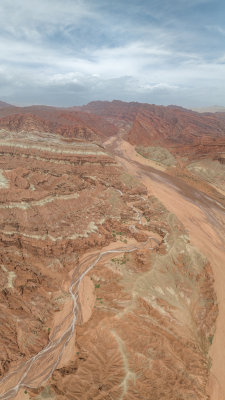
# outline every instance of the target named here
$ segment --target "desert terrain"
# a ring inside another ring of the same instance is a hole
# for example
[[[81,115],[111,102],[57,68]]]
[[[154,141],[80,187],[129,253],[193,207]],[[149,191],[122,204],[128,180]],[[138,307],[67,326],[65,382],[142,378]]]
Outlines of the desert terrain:
[[[115,102],[91,102],[87,106],[62,109],[44,106],[16,107],[0,102],[0,175],[1,315],[0,399],[113,400],[191,400],[225,400],[224,363],[225,357],[224,298],[225,266],[225,112],[200,113],[174,106],[165,107],[146,104]]]

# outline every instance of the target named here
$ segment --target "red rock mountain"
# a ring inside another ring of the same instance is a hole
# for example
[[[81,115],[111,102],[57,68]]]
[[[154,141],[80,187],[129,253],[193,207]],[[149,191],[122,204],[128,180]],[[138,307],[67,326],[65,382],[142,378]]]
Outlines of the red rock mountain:
[[[73,111],[51,107],[39,106],[34,106],[28,107],[21,108],[17,107],[0,109],[0,128],[18,132],[21,131],[27,131],[52,132],[61,134],[63,136],[70,137],[83,138],[89,140],[95,139],[99,136],[106,137],[117,133],[117,128],[112,124],[99,116],[81,111]]]
[[[173,151],[181,153],[204,155],[225,151],[225,113],[209,113],[201,114],[181,107],[173,106],[159,106],[147,104],[142,104],[133,102],[129,103],[124,103],[117,100],[112,102],[92,102],[82,108],[84,110],[101,116],[108,119],[115,123],[119,120],[124,120],[132,124],[127,136],[127,139],[131,144],[148,146],[151,145],[160,145],[168,147]]]
[[[191,155],[205,156],[223,152],[225,149],[225,113],[206,113],[202,114],[176,106],[159,106],[134,102],[128,103],[118,101],[106,102],[96,101],[82,107],[76,107],[65,109],[45,106],[19,107],[0,107],[0,128],[7,129],[14,131],[31,130],[35,130],[43,132],[54,132],[69,137],[84,138],[88,140],[99,139],[114,135],[118,132],[118,128],[122,126],[126,128],[127,134],[127,139],[131,144],[148,146],[151,145],[160,145],[168,147],[172,152]]]

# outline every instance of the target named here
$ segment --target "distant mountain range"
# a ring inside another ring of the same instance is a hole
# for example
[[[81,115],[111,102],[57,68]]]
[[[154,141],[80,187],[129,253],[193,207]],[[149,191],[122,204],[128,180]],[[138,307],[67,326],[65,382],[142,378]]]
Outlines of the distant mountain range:
[[[23,131],[29,132],[34,131],[55,133],[67,137],[81,139],[103,141],[107,138],[117,134],[122,125],[126,131],[126,140],[135,145],[163,145],[175,153],[191,156],[204,156],[209,154],[214,155],[225,151],[225,112],[215,113],[201,113],[176,106],[161,106],[150,104],[133,102],[129,103],[115,100],[111,102],[105,101],[95,101],[80,107],[61,108],[46,106],[16,107],[0,101],[0,128],[18,132]]]
[[[206,107],[196,108],[192,108],[192,110],[200,113],[212,113],[221,112],[225,112],[225,107],[223,106],[213,105],[215,106]]]
[[[14,107],[12,105],[2,101],[0,101],[0,109],[11,107]]]

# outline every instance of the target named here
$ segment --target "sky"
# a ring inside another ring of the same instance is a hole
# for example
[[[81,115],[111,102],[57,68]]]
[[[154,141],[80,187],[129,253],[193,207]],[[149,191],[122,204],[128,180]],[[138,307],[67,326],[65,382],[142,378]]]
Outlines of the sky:
[[[43,0],[0,0],[0,100],[19,105],[44,104],[63,106],[81,105],[96,100],[112,100],[135,101],[166,105],[174,104],[186,107],[201,107],[213,105],[225,106],[225,0]]]

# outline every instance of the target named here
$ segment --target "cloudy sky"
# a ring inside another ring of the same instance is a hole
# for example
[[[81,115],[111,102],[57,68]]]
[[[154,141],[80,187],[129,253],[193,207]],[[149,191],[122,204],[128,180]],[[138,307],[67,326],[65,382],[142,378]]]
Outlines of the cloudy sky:
[[[0,100],[20,105],[35,104],[46,104],[64,106],[84,104],[93,100],[109,100],[118,99],[126,101],[136,101],[160,104],[176,104],[188,107],[205,106],[217,104],[225,106],[225,0],[45,0],[0,0]]]

